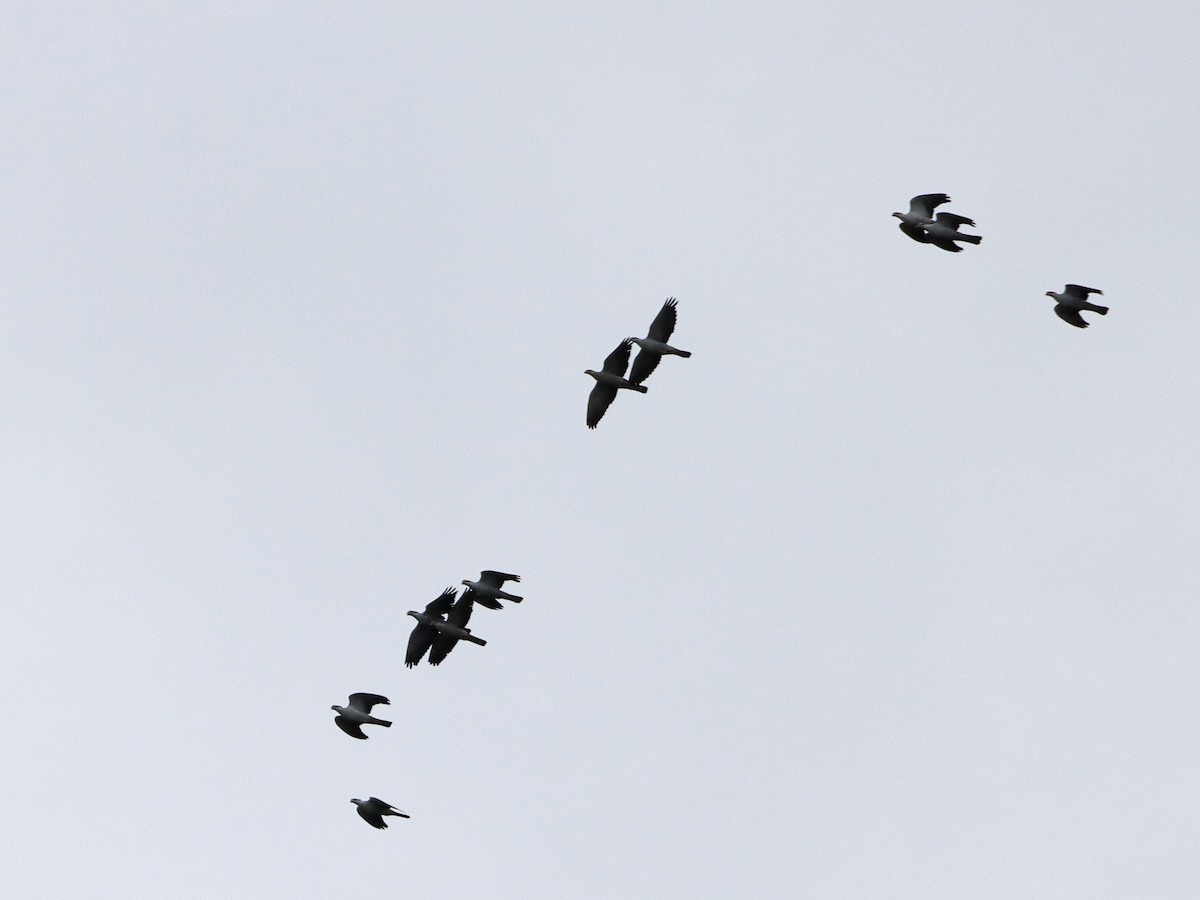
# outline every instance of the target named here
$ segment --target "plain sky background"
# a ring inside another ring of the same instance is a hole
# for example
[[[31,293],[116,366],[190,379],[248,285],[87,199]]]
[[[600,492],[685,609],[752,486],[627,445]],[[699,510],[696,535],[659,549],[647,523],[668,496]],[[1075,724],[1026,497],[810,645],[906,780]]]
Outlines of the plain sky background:
[[[0,15],[0,389],[3,393],[0,676],[5,704],[1,892],[8,897],[839,898],[1194,898],[1200,894],[1200,606],[1197,103],[1199,10],[1194,2],[1092,3],[78,3],[10,4]],[[441,668],[403,668],[408,611],[485,567],[520,573],[525,603],[473,617],[486,646],[461,645]],[[667,295],[680,298],[675,344],[695,355],[662,362],[643,397],[622,393],[594,433],[583,426],[589,377],[621,338],[643,334]],[[984,240],[954,255],[906,239],[889,216],[915,194],[945,191]],[[358,743],[335,729],[329,707],[355,690],[388,694],[395,726]],[[1068,282],[1100,287],[1112,312],[1084,332],[1057,320],[1045,292]],[[348,801],[374,794],[413,814],[382,833],[366,827]]]

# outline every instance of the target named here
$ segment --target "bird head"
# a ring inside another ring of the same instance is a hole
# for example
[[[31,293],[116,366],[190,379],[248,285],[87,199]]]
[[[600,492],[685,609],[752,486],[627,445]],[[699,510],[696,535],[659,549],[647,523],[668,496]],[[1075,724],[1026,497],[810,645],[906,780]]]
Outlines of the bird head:
[[[407,611],[406,615],[411,616],[419,620],[421,615],[415,611],[411,610]]]
[[[1046,291],[1045,295],[1053,298],[1057,298],[1056,294],[1052,291]]]
[[[584,373],[596,378],[598,373],[595,371],[590,369],[586,369],[588,370],[584,370]]]
[[[894,217],[898,218],[903,219],[903,214],[900,212],[894,212],[891,214],[893,218]]]

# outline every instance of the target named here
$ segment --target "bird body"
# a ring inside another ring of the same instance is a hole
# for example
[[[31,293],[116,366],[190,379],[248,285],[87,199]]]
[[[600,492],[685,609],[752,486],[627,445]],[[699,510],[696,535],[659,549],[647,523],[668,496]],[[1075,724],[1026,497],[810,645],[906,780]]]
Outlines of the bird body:
[[[950,252],[961,252],[962,248],[953,242],[962,241],[974,244],[981,244],[981,236],[962,233],[957,229],[961,225],[975,227],[974,221],[968,218],[951,213],[944,212],[938,214],[935,221],[924,226],[928,242]]]
[[[675,328],[677,313],[677,302],[675,298],[668,298],[652,323],[646,338],[629,338],[641,348],[629,373],[629,381],[636,385],[642,384],[656,368],[664,355],[672,355],[688,358],[692,353],[671,346],[667,343]]]
[[[933,210],[939,205],[950,202],[950,197],[942,192],[915,196],[911,198],[908,212],[895,212],[891,215],[901,220],[900,229],[916,240],[924,242],[917,234],[923,234],[923,227],[933,221]]]
[[[520,582],[520,576],[491,570],[483,570],[478,581],[464,580],[460,583],[467,586],[468,590],[465,595],[473,602],[490,609],[498,610],[503,608],[499,600],[506,600],[516,603],[522,602],[523,597],[511,594],[501,589],[505,582],[509,581]]]
[[[1056,300],[1054,311],[1061,319],[1078,328],[1087,328],[1089,323],[1080,316],[1080,311],[1091,311],[1105,316],[1110,308],[1091,303],[1087,298],[1091,294],[1103,295],[1101,290],[1074,284],[1066,284],[1062,294],[1047,290],[1046,295]]]
[[[587,410],[587,425],[589,429],[594,429],[617,395],[618,390],[625,389],[646,393],[648,388],[628,380],[624,376],[628,366],[633,340],[628,338],[606,357],[601,372],[588,369],[584,373],[594,377],[596,383],[589,395]]]
[[[354,693],[349,696],[349,704],[346,708],[335,704],[330,708],[340,714],[334,718],[335,723],[339,728],[352,737],[365,740],[368,736],[360,730],[362,724],[372,724],[390,728],[393,723],[370,715],[373,705],[390,705],[389,700],[381,695],[366,693]]]
[[[351,802],[356,805],[358,814],[369,824],[378,829],[386,829],[389,825],[384,821],[383,816],[396,816],[406,818],[412,818],[408,814],[401,811],[389,804],[374,797],[370,797],[366,801],[352,797]]]
[[[437,633],[433,640],[429,653],[428,662],[435,666],[440,664],[460,640],[466,640],[482,646],[486,645],[486,641],[474,636],[466,626],[470,619],[474,603],[469,590],[464,593],[447,613],[446,621],[431,624]]]

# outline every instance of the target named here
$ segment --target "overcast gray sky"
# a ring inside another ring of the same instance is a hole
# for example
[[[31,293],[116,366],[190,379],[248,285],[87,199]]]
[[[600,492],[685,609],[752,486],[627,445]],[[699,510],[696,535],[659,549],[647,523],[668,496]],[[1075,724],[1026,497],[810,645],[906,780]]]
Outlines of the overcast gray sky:
[[[1,891],[9,897],[441,897],[1194,898],[1200,890],[1198,439],[1197,5],[1090,2],[1044,3],[21,4],[0,12],[4,128],[0,130],[0,389],[3,393],[0,676],[5,703]],[[486,567],[521,573],[525,603],[473,618],[487,646],[462,645],[441,668],[403,668],[410,610]],[[644,396],[622,394],[594,433],[583,426],[589,377],[621,338],[643,333],[667,295],[680,298],[675,343],[694,357],[663,361]],[[946,191],[984,240],[954,255],[906,239],[889,216],[915,194]],[[355,690],[388,694],[395,726],[358,743],[335,729],[329,707]],[[1058,321],[1044,292],[1069,281],[1102,288],[1111,313],[1083,332]],[[348,801],[374,794],[413,814],[382,833],[366,827]]]

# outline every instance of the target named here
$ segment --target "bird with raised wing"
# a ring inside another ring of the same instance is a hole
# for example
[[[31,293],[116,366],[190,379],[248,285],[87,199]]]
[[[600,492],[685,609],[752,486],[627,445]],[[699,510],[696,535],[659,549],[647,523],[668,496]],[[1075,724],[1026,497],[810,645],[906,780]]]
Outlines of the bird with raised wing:
[[[1054,311],[1061,319],[1078,328],[1087,328],[1089,323],[1080,316],[1081,311],[1088,311],[1095,312],[1101,315],[1107,315],[1109,308],[1091,303],[1087,298],[1091,294],[1104,295],[1101,290],[1074,284],[1066,284],[1062,294],[1047,290],[1046,295],[1056,300]]]
[[[651,324],[647,337],[630,339],[641,348],[630,370],[629,381],[636,385],[642,384],[655,369],[664,355],[674,355],[686,358],[691,356],[690,352],[674,348],[667,343],[675,329],[677,312],[677,300],[669,297]]]
[[[934,208],[950,201],[950,197],[943,192],[914,196],[910,201],[908,213],[893,212],[892,216],[901,220],[899,227],[902,232],[918,242],[927,243],[931,242],[923,227],[933,222]]]
[[[499,600],[506,600],[516,603],[522,602],[523,597],[514,595],[502,590],[503,585],[508,581],[520,582],[520,576],[491,570],[483,570],[478,581],[462,580],[462,584],[467,586],[468,590],[465,595],[473,602],[490,609],[497,610],[504,608]]]
[[[390,728],[393,723],[370,715],[373,705],[391,705],[385,696],[369,693],[354,693],[349,696],[349,704],[346,708],[335,704],[330,708],[338,713],[334,720],[336,725],[344,732],[354,738],[366,740],[368,736],[360,729],[362,724],[372,724]]]
[[[445,615],[451,607],[457,594],[457,588],[448,587],[439,596],[429,603],[423,612],[408,611],[407,615],[414,617],[418,623],[411,633],[407,646],[405,665],[410,668],[418,664],[430,648],[436,634],[435,625],[445,622]]]
[[[927,242],[949,252],[961,252],[962,248],[957,245],[955,241],[962,241],[973,244],[981,243],[981,236],[962,233],[958,229],[960,225],[975,227],[974,221],[966,217],[947,212],[942,212],[937,214],[935,221],[924,226]]]
[[[389,826],[384,820],[383,816],[394,816],[406,818],[412,817],[387,803],[375,797],[371,797],[365,801],[352,797],[351,802],[356,805],[358,814],[362,818],[376,829],[385,829]]]
[[[633,340],[628,338],[606,357],[601,371],[585,370],[585,374],[592,376],[596,382],[589,395],[587,410],[587,426],[590,430],[595,428],[615,398],[619,389],[625,389],[646,393],[648,389],[644,386],[631,382],[624,377],[629,363]]]
[[[429,665],[438,666],[462,639],[482,646],[486,645],[486,641],[473,635],[467,625],[470,619],[474,602],[472,598],[472,592],[469,588],[455,603],[447,614],[445,624],[434,626],[437,632],[433,640],[428,659]]]

